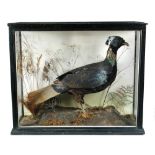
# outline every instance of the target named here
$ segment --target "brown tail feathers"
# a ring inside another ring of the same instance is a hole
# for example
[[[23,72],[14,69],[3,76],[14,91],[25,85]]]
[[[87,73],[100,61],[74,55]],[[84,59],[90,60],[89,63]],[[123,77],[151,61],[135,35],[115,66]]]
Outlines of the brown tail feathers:
[[[30,111],[34,116],[37,112],[40,105],[47,100],[60,94],[61,93],[56,92],[52,87],[52,85],[51,85],[49,86],[48,86],[44,88],[31,92],[28,94],[27,99],[24,103],[24,104]]]

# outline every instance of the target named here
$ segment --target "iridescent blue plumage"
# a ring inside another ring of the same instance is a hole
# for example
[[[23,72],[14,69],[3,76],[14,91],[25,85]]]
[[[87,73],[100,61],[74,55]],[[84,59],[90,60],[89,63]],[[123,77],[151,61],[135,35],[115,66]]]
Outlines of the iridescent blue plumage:
[[[112,36],[111,38],[110,36],[106,42],[107,45],[109,45],[109,48],[107,52],[107,55],[104,61],[87,65],[70,71],[62,75],[57,78],[57,83],[53,85],[53,87],[56,91],[60,93],[64,93],[67,92],[72,94],[75,95],[81,96],[82,99],[85,94],[86,94],[98,92],[105,89],[107,87],[115,80],[117,71],[117,65],[116,60],[117,50],[123,45],[127,45],[127,44],[124,40],[124,39],[118,36]]]

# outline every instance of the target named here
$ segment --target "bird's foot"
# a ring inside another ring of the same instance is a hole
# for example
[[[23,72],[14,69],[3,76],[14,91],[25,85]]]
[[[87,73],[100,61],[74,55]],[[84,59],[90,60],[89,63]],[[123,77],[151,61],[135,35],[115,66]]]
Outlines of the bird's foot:
[[[88,117],[88,115],[86,111],[83,103],[81,105],[82,112],[81,113],[81,117],[86,118]]]
[[[83,118],[87,118],[88,116],[86,112],[83,113],[83,111],[81,115]]]
[[[93,114],[87,111],[83,112],[80,114],[81,119],[82,118],[85,119],[89,119],[93,117]]]

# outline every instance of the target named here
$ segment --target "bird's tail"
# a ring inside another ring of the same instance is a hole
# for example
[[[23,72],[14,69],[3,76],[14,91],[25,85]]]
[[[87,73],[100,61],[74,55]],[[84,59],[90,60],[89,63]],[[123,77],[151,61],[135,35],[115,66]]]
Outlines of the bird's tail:
[[[61,93],[56,92],[53,88],[51,84],[50,86],[48,86],[44,88],[31,92],[28,95],[26,101],[23,102],[23,103],[33,115],[37,115],[35,114],[37,113],[40,106],[43,102],[47,100],[60,94]]]

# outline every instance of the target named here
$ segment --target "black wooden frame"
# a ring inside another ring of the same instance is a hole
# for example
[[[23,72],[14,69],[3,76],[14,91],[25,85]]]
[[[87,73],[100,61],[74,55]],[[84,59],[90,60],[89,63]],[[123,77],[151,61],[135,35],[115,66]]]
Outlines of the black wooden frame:
[[[82,135],[104,135],[102,134],[111,135],[137,135],[144,134],[144,130],[142,125],[143,123],[143,101],[144,79],[144,74],[145,52],[145,45],[146,27],[146,23],[140,22],[60,22],[42,23],[44,22],[31,23],[26,22],[26,23],[8,23],[9,29],[10,51],[10,58],[11,80],[12,99],[13,119],[13,128],[11,132],[11,134],[16,135],[31,135],[33,134],[38,135],[42,134],[47,135],[54,134],[52,135],[58,134],[65,135],[63,134],[73,135],[71,134]],[[139,69],[138,92],[138,105],[137,122],[137,126],[135,127],[19,127],[18,124],[18,120],[17,97],[17,87],[16,70],[15,37],[15,31],[74,31],[72,30],[81,31],[86,31],[113,30],[139,30],[141,31],[140,46]]]

